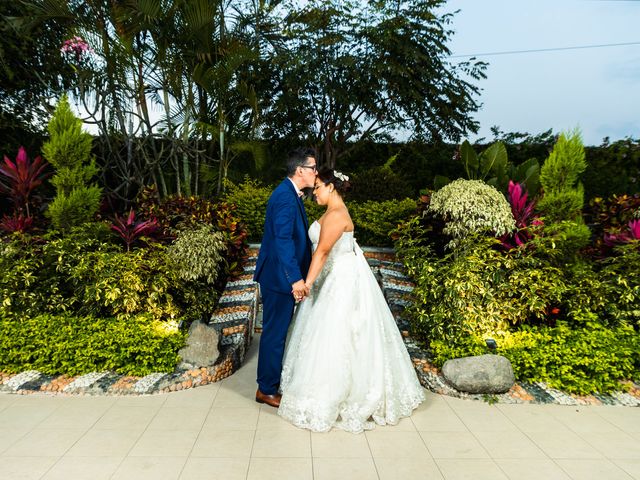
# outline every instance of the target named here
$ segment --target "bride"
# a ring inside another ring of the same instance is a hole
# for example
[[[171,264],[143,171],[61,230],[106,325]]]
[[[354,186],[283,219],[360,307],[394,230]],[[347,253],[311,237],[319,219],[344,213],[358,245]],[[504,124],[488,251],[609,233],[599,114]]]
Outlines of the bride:
[[[424,399],[424,394],[394,319],[372,272],[354,238],[354,226],[342,197],[350,187],[348,177],[332,170],[321,170],[316,178],[314,192],[318,204],[327,206],[326,213],[308,229],[314,252],[305,284],[310,294],[298,305],[285,354],[281,380],[282,397],[278,414],[299,427],[319,432],[329,431],[333,426],[356,434],[379,425],[396,424],[400,418],[408,416]]]

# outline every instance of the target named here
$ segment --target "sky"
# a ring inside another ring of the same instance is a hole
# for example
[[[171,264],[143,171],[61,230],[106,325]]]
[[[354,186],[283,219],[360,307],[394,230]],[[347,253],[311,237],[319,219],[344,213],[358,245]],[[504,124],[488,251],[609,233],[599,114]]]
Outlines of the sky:
[[[505,132],[523,132],[538,134],[552,128],[554,133],[580,128],[585,145],[600,145],[605,136],[614,141],[627,137],[640,138],[640,0],[450,0],[444,9],[449,12],[459,11],[454,17],[450,26],[455,32],[449,44],[453,56],[478,54],[477,59],[488,62],[487,78],[476,83],[482,90],[478,101],[483,105],[474,117],[480,124],[480,131],[468,139],[473,141],[479,137],[492,138],[490,127],[497,126]],[[495,55],[481,55],[489,53],[626,43],[634,45]]]

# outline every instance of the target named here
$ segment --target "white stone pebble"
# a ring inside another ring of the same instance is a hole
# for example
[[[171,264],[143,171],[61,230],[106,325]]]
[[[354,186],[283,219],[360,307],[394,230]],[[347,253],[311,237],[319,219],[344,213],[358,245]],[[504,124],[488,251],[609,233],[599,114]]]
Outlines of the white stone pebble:
[[[140,394],[148,393],[165,377],[169,374],[163,373],[153,373],[144,377],[137,382],[136,382],[132,389],[137,393],[142,393]]]
[[[11,390],[16,391],[20,389],[20,387],[29,382],[38,379],[42,375],[39,371],[33,370],[22,372],[16,375],[7,381],[6,381],[4,385],[8,386]]]
[[[87,388],[103,378],[109,374],[109,372],[91,372],[91,373],[81,376],[77,378],[63,389],[64,392],[70,392],[75,390]]]

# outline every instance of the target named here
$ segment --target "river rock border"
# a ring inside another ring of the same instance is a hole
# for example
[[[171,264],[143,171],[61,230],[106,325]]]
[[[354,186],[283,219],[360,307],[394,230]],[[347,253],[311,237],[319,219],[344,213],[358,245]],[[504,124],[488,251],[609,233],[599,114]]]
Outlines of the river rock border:
[[[252,341],[254,332],[261,332],[261,323],[258,285],[252,281],[259,245],[252,245],[243,275],[227,283],[216,309],[208,321],[218,332],[220,355],[214,366],[168,373],[153,373],[144,377],[123,376],[112,372],[94,372],[76,377],[64,375],[53,377],[34,370],[13,374],[0,373],[0,391],[22,394],[38,393],[100,395],[142,395],[177,391],[218,381],[231,375],[243,364],[247,350]],[[415,286],[405,273],[404,266],[398,262],[392,249],[363,248],[368,261],[381,286],[384,295],[400,330],[421,384],[426,388],[436,393],[461,398],[503,403],[551,403],[569,405],[597,405],[640,406],[640,385],[631,382],[629,392],[615,392],[609,395],[576,396],[551,388],[541,382],[535,383],[517,382],[507,393],[496,395],[469,394],[457,391],[446,382],[440,370],[431,363],[428,355],[409,334],[409,322],[404,316],[404,310],[410,303],[409,296]]]

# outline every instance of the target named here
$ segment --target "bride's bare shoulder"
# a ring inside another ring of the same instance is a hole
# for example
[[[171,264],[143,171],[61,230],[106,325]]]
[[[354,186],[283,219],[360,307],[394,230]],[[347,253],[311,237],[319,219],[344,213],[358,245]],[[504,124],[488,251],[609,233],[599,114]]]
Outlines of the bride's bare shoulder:
[[[330,210],[324,214],[320,220],[321,226],[331,226],[331,228],[343,231],[349,231],[353,230],[353,223],[350,216],[349,211],[345,208],[338,209]]]

